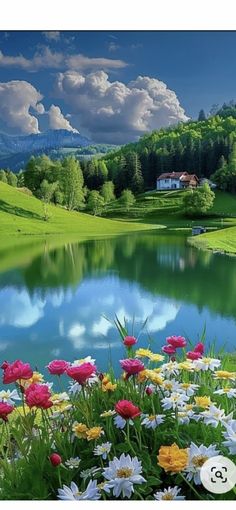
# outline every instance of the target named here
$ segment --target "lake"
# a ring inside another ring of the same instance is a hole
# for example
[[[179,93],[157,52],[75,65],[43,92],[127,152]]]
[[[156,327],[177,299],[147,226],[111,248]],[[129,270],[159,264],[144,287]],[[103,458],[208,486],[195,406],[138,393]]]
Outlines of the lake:
[[[114,326],[106,317],[112,321],[116,314],[122,322],[125,316],[131,334],[133,321],[135,336],[148,316],[147,328],[153,350],[159,351],[167,336],[174,334],[183,335],[195,342],[200,338],[205,324],[208,346],[214,341],[218,349],[223,347],[228,351],[235,351],[236,287],[236,259],[207,252],[202,252],[188,245],[186,234],[166,234],[153,232],[132,234],[119,237],[76,242],[61,241],[59,246],[54,246],[48,240],[22,245],[13,245],[0,253],[0,361],[21,358],[43,371],[46,364],[54,358],[73,360],[89,355],[95,358],[100,369],[105,371],[111,359],[116,370],[124,353],[119,336]],[[147,335],[141,332],[139,339],[139,346],[147,346]]]

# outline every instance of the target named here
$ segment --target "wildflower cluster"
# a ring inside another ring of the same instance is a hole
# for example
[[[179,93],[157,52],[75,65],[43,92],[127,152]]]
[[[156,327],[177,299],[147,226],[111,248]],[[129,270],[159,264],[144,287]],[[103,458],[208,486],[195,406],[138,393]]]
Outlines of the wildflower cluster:
[[[236,449],[236,422],[235,409],[236,387],[236,373],[225,369],[224,360],[205,355],[203,343],[199,343],[191,350],[187,350],[187,340],[181,336],[168,336],[160,354],[138,346],[138,339],[129,335],[123,337],[124,355],[120,362],[121,373],[117,379],[112,372],[104,374],[98,371],[94,360],[90,357],[72,362],[64,360],[53,360],[46,367],[53,382],[45,381],[43,375],[32,370],[29,364],[19,360],[2,363],[4,389],[0,390],[0,499],[9,499],[9,486],[14,492],[14,499],[57,499],[65,500],[138,499],[163,500],[208,499],[209,493],[201,486],[200,469],[209,458],[222,454],[235,461]],[[54,386],[60,388],[60,392],[52,390]],[[227,498],[232,499],[232,493],[227,493]]]

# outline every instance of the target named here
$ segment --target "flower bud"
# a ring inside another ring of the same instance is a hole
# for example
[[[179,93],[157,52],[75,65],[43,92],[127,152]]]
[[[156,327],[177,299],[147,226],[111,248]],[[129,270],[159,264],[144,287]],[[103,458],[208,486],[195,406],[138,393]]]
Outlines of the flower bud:
[[[51,454],[49,458],[52,465],[55,467],[61,464],[62,460],[61,456],[59,455],[60,454],[55,453]]]

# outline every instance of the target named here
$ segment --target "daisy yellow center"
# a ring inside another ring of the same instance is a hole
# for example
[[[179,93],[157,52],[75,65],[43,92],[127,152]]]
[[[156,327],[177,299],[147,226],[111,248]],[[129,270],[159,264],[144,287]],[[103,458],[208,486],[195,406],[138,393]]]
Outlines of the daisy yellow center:
[[[183,383],[182,386],[182,388],[187,389],[192,385],[189,383]]]
[[[153,421],[157,418],[156,417],[155,415],[149,415],[148,419],[150,420],[148,421]]]
[[[206,396],[201,396],[203,397],[195,397],[195,402],[197,406],[205,408],[205,407],[209,407],[211,403],[211,401],[210,397]]]
[[[196,467],[202,467],[204,463],[208,460],[208,457],[204,455],[197,455],[199,456],[194,456],[192,460],[193,465]]]
[[[169,494],[166,494],[162,496],[162,500],[173,500],[174,498],[172,494],[168,493]]]
[[[177,401],[179,397],[178,396],[174,396],[170,398],[172,399],[171,400],[175,402]]]
[[[8,393],[3,391],[1,396],[3,400],[4,399],[6,399],[10,396],[9,395]]]
[[[123,467],[123,468],[118,469],[116,473],[117,478],[129,478],[133,473],[133,469],[127,467]]]

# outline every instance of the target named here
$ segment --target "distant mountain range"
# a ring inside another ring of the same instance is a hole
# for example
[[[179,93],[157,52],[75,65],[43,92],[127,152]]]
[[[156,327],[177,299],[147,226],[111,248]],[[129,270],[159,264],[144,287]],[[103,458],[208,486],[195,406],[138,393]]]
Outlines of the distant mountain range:
[[[78,147],[91,145],[92,141],[76,133],[66,130],[50,130],[43,133],[17,136],[0,133],[0,158],[12,154],[31,152],[64,147],[66,148],[71,147]]]
[[[78,149],[81,155],[85,150],[85,154],[89,153],[89,146],[92,145],[92,141],[76,133],[66,130],[50,130],[42,133],[26,135],[11,135],[0,133],[0,168],[9,168],[14,171],[18,171],[19,169],[23,168],[32,155],[39,155],[44,153],[48,155],[59,157],[67,154],[70,148],[72,153]],[[65,149],[65,153],[60,154],[60,151]]]

